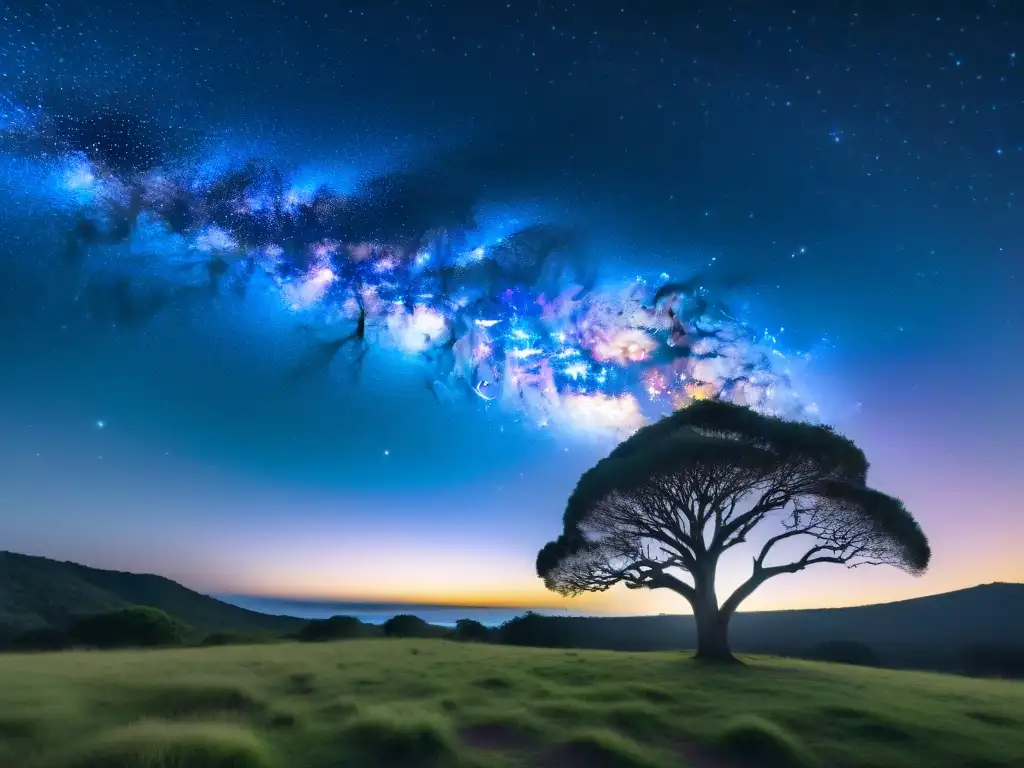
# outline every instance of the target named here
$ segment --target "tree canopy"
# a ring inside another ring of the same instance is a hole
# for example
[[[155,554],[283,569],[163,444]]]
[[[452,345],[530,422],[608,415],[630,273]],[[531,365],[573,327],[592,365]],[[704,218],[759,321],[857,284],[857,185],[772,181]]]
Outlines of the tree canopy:
[[[189,627],[182,622],[157,609],[144,606],[132,606],[125,609],[83,618],[75,622],[68,631],[68,635],[76,642],[99,648],[172,646],[183,643],[190,631]]]
[[[928,567],[931,551],[923,531],[900,500],[867,486],[868,462],[861,449],[829,427],[767,416],[748,408],[714,400],[699,401],[637,431],[581,477],[567,502],[561,535],[538,552],[536,570],[548,588],[565,595],[604,590],[621,583],[630,588],[668,588],[691,602],[698,625],[698,656],[729,657],[726,635],[729,615],[768,578],[824,563],[848,565],[888,564],[918,575]],[[720,556],[771,527],[754,559],[750,576],[720,606],[713,586]],[[780,543],[807,542],[802,555],[790,561],[777,561]]]

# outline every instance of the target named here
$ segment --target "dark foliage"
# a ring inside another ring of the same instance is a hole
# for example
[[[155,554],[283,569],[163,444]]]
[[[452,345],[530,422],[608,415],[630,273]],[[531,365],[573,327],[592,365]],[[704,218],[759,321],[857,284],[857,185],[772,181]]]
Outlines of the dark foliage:
[[[324,620],[311,620],[297,635],[297,639],[304,642],[319,642],[366,637],[370,635],[370,628],[358,619],[350,616],[334,616]]]
[[[963,648],[961,654],[964,671],[971,675],[990,677],[998,677],[1018,679],[1024,678],[1024,644],[1017,645],[995,642],[969,644]]]
[[[458,619],[454,629],[450,636],[451,639],[467,642],[485,642],[491,639],[492,635],[492,630],[480,622],[472,619]]]
[[[12,640],[10,646],[12,650],[31,651],[55,651],[71,648],[74,644],[72,638],[64,631],[48,627],[46,628],[38,628],[29,630],[19,635]]]
[[[927,568],[931,552],[922,530],[900,501],[867,486],[867,459],[854,443],[826,427],[765,416],[747,408],[719,401],[700,401],[636,432],[581,477],[566,506],[561,535],[540,550],[535,567],[548,588],[566,595],[606,590],[619,583],[631,588],[668,588],[689,601],[697,621],[697,656],[729,661],[728,624],[739,605],[769,578],[824,563],[849,565],[890,564],[917,575]],[[714,589],[720,557],[759,531],[769,531],[748,579],[720,604]],[[804,554],[791,562],[770,563],[780,543],[804,542]]]
[[[244,609],[192,591],[177,583],[161,576],[120,572],[91,568],[73,563],[0,551],[0,626],[7,626],[12,636],[37,627],[65,628],[78,617],[109,612],[135,605],[151,606],[179,619],[200,632],[265,632],[280,635],[300,630],[305,624],[303,619],[268,615]]]
[[[833,640],[816,644],[806,655],[806,658],[821,661],[866,666],[880,666],[881,662],[877,653],[868,645],[861,642],[846,640]]]
[[[210,633],[204,637],[200,643],[202,647],[233,645],[249,645],[273,642],[281,638],[270,633],[260,632],[219,631]]]
[[[548,617],[532,612],[527,613],[507,621],[498,628],[498,636],[503,644],[522,646],[558,648],[574,647],[574,634],[565,620]]]
[[[160,610],[143,606],[134,606],[121,610],[80,619],[72,624],[68,631],[69,637],[78,644],[98,648],[155,647],[179,645],[184,642],[190,631],[188,626]]]
[[[437,634],[433,627],[419,617],[406,614],[399,614],[387,620],[383,626],[383,631],[386,636],[410,638],[419,637],[431,637]]]

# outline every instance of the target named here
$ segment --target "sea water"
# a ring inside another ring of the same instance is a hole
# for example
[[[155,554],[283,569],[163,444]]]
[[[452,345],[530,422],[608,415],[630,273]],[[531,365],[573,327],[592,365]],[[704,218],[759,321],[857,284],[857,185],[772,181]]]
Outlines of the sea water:
[[[421,604],[350,602],[331,602],[250,596],[230,595],[216,595],[217,599],[246,609],[268,614],[289,616],[308,619],[324,619],[338,615],[352,616],[366,623],[381,624],[397,614],[413,614],[431,624],[451,627],[460,619],[473,619],[487,626],[495,627],[530,610],[543,615],[560,616],[570,615],[564,610],[515,608],[501,607],[469,607]]]

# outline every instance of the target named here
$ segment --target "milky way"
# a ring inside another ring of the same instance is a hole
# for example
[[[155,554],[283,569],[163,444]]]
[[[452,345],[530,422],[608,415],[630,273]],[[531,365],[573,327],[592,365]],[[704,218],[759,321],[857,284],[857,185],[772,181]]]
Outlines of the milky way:
[[[728,302],[729,284],[700,274],[638,276],[626,282],[603,279],[577,231],[551,222],[484,227],[478,222],[473,198],[416,171],[384,175],[343,193],[326,186],[303,185],[285,171],[256,156],[210,174],[208,158],[174,157],[161,142],[161,131],[141,117],[104,108],[72,114],[37,113],[7,101],[4,111],[5,143],[20,164],[19,184],[37,191],[40,207],[57,206],[68,218],[62,271],[75,271],[84,319],[128,327],[144,324],[172,302],[262,294],[271,296],[284,320],[303,330],[303,359],[286,377],[292,385],[327,372],[348,376],[358,387],[363,360],[378,347],[395,351],[425,368],[439,408],[461,403],[511,409],[540,426],[628,434],[647,421],[696,399],[721,398],[789,416],[813,417],[815,407],[797,395],[775,338],[746,321]]]

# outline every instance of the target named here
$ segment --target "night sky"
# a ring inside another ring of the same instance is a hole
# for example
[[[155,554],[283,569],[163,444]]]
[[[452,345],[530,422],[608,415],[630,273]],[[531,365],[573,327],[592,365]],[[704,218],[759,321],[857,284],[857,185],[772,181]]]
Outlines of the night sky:
[[[367,180],[397,173],[417,173],[441,217],[462,193],[491,234],[540,221],[573,228],[605,285],[661,274],[732,284],[745,317],[786,357],[789,386],[815,415],[857,440],[872,461],[871,485],[904,499],[933,542],[933,568],[919,580],[894,570],[821,567],[769,583],[744,608],[846,605],[928,594],[985,582],[1024,580],[1021,558],[1024,276],[1024,9],[1012,2],[928,3],[412,2],[192,2],[23,2],[0,4],[0,549],[164,574],[205,592],[538,606],[566,604],[545,590],[532,571],[537,548],[559,532],[564,502],[581,472],[615,444],[610,435],[548,428],[497,401],[440,402],[415,354],[402,356],[371,342],[358,378],[345,360],[295,386],[285,382],[310,348],[300,312],[228,291],[183,293],[140,322],[122,324],[83,306],[83,274],[65,254],[81,200],[49,138],[14,141],[11,136],[40,116],[91,115],[104,108],[145,121],[166,162],[210,178],[247,157],[271,158],[300,183],[323,182],[357,197]],[[685,611],[676,595],[622,591],[570,604],[578,610]],[[156,273],[156,247],[132,265],[133,284]],[[749,560],[741,554],[721,576],[722,588],[741,579]]]

